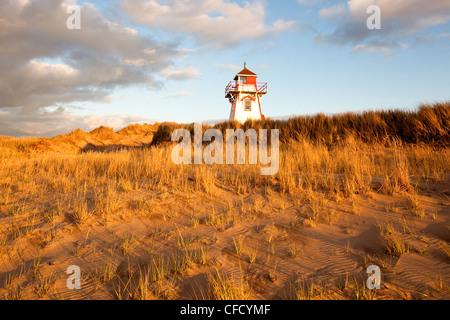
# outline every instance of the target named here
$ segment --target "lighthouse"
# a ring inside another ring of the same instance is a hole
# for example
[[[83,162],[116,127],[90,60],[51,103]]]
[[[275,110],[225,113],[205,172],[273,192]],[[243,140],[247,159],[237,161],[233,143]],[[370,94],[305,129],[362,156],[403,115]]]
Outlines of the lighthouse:
[[[230,121],[238,121],[243,123],[248,120],[261,120],[265,118],[261,111],[261,105],[260,100],[267,92],[267,83],[263,83],[257,82],[257,76],[258,75],[246,68],[246,63],[244,63],[244,69],[239,72],[235,77],[234,80],[229,83],[225,90],[225,98],[227,98],[231,104]]]

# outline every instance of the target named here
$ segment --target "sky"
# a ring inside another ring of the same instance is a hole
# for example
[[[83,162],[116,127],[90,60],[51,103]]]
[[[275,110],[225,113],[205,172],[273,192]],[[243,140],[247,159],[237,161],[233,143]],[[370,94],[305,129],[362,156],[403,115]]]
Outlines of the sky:
[[[249,70],[258,74],[258,82],[268,82],[268,94],[261,99],[263,115],[273,118],[320,113],[330,114],[385,109],[414,109],[421,103],[450,101],[450,0],[357,0],[337,1],[315,0],[115,0],[111,1],[51,0],[0,0],[0,135],[17,136],[52,136],[66,133],[79,128],[89,131],[102,125],[118,130],[132,123],[176,122],[185,123],[226,120],[232,107],[224,95],[225,87],[243,67],[245,61]],[[73,4],[80,7],[80,29],[68,30],[67,21],[71,16],[66,9]],[[367,22],[375,12],[366,9],[375,4],[380,10],[380,29],[368,29]]]

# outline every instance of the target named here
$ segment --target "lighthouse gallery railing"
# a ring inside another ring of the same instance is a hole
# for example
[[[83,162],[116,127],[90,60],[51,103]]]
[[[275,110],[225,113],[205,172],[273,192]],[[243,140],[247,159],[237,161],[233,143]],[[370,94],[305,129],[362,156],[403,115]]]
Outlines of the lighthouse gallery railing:
[[[256,91],[259,93],[267,93],[267,83],[259,83],[259,82],[255,84],[246,84],[242,82],[244,81],[231,81],[225,89],[225,96],[227,96],[228,95],[230,91]]]

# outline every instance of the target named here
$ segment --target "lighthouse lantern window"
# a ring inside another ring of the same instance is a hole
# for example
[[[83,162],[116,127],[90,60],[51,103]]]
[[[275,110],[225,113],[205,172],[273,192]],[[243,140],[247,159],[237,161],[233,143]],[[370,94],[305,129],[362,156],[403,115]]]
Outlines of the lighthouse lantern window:
[[[243,84],[247,84],[247,77],[241,77],[242,82]]]
[[[245,111],[251,111],[251,102],[250,100],[246,100],[245,103]]]

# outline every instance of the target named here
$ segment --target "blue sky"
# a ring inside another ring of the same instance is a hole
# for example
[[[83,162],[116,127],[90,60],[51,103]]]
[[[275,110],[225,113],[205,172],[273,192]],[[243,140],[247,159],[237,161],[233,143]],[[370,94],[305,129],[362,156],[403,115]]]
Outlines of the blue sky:
[[[281,1],[181,0],[56,1],[61,8],[73,3],[81,6],[81,30],[59,30],[69,15],[41,0],[6,1],[0,5],[12,11],[3,19],[11,19],[31,5],[35,5],[29,14],[38,18],[26,20],[30,31],[39,28],[43,35],[20,38],[12,46],[11,52],[0,50],[0,69],[3,61],[6,69],[0,79],[0,93],[7,88],[5,101],[0,101],[0,135],[52,135],[76,129],[90,130],[101,125],[109,125],[117,129],[132,123],[150,123],[156,121],[188,122],[227,119],[231,105],[224,97],[224,88],[246,61],[248,68],[258,74],[258,81],[269,83],[269,92],[262,100],[262,111],[268,117],[395,108],[414,108],[420,103],[450,100],[450,4],[443,0],[426,2],[415,0],[398,0],[394,6],[388,0],[352,0],[348,1],[288,0]],[[371,4],[377,4],[381,10],[381,30],[367,30],[366,21],[369,16],[364,10]],[[23,48],[36,48],[32,40],[50,42],[44,47],[25,54]],[[55,20],[44,22],[46,12],[53,11],[61,13]],[[18,82],[27,84],[28,91],[22,87],[13,90]],[[154,55],[138,53],[144,49],[153,51]],[[9,41],[17,30],[11,29]],[[47,31],[49,37],[40,39]],[[26,71],[18,75],[22,66]]]

